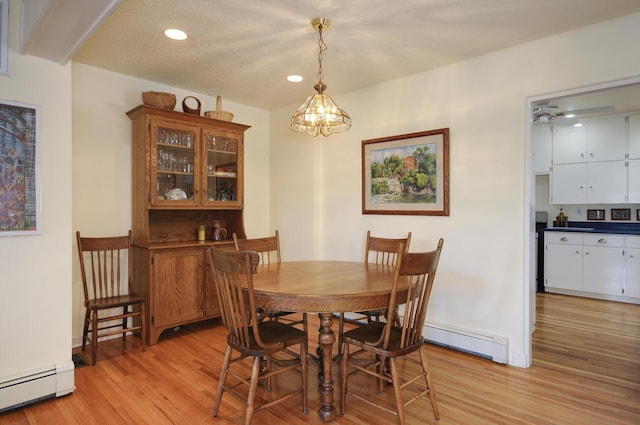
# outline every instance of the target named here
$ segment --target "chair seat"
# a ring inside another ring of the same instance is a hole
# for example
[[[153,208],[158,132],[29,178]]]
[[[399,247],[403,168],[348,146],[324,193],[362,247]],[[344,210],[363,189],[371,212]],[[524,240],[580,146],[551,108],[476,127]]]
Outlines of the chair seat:
[[[307,341],[307,335],[304,331],[283,323],[275,321],[260,322],[259,328],[260,336],[265,344],[274,344],[273,348],[266,348],[260,347],[254,337],[252,327],[249,327],[249,348],[235,343],[232,339],[230,334],[228,337],[228,344],[235,349],[248,356],[259,357],[270,354],[274,352],[280,351],[285,347],[296,345]]]
[[[355,313],[368,316],[382,316],[386,315],[387,310],[385,307],[384,309],[368,310],[362,311],[358,311]]]
[[[296,313],[294,312],[287,311],[273,310],[269,309],[266,314],[271,318],[277,318],[289,315]]]
[[[372,323],[359,327],[353,329],[344,333],[343,337],[344,341],[362,348],[365,344],[368,350],[386,357],[394,357],[401,356],[419,349],[424,344],[422,342],[401,348],[401,328],[392,326],[390,334],[389,343],[386,349],[372,346],[375,342],[380,340],[386,324],[379,322],[372,322]]]
[[[120,295],[115,297],[92,299],[85,302],[85,307],[92,309],[104,309],[124,306],[137,303],[144,302],[144,297],[135,295]]]

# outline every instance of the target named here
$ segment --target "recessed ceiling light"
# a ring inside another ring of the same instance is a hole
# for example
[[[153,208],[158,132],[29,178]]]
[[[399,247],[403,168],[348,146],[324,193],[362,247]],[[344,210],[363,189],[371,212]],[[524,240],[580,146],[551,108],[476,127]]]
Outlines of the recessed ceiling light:
[[[564,116],[567,118],[571,118],[575,117],[575,114],[573,113],[566,113]]]
[[[584,125],[582,123],[578,121],[578,123],[577,121],[574,125],[573,123],[573,127],[580,127]]]
[[[164,34],[168,37],[175,40],[184,40],[187,38],[187,34],[183,31],[176,29],[168,29],[164,31]]]
[[[288,81],[293,82],[299,82],[303,81],[303,77],[299,75],[289,75],[287,78]]]

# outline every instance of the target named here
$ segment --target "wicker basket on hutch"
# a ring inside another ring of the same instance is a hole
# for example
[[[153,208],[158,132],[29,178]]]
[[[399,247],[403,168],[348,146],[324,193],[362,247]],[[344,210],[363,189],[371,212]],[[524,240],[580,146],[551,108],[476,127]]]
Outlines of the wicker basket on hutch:
[[[222,101],[221,96],[217,96],[216,105],[216,111],[206,111],[204,115],[208,118],[210,118],[225,121],[232,121],[234,114],[230,112],[222,110]]]
[[[142,92],[142,100],[145,105],[160,108],[172,110],[175,108],[176,102],[176,96],[171,93],[159,92],[151,91]]]

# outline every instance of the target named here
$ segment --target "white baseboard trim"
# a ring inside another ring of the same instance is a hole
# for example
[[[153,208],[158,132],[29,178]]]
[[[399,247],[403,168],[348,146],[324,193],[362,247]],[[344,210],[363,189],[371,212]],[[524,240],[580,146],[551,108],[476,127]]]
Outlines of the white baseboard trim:
[[[0,412],[12,409],[51,397],[59,397],[70,393],[75,390],[74,378],[74,371],[75,367],[73,361],[71,360],[48,367],[30,371],[20,374],[8,377],[0,378]]]
[[[468,352],[486,358],[490,359],[498,363],[507,364],[509,357],[508,338],[482,333],[476,331],[468,330],[448,325],[433,323],[425,323],[423,330],[423,335],[426,341],[435,344],[444,346],[461,351]],[[361,317],[352,313],[345,313],[345,318],[357,319]],[[402,315],[402,307],[400,311]]]
[[[423,334],[427,341],[462,351],[467,352],[491,359],[495,362],[504,364],[508,363],[508,340],[507,338],[454,327],[453,326],[433,323],[425,323]]]

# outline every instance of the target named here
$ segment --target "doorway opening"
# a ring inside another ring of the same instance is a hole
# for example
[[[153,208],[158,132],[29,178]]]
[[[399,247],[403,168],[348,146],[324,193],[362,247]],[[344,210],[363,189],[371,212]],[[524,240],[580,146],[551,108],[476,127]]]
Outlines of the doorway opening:
[[[527,217],[526,242],[528,265],[525,281],[525,329],[530,337],[525,343],[525,355],[530,366],[534,356],[532,349],[532,336],[536,326],[536,295],[538,291],[536,277],[537,266],[536,233],[536,212],[547,211],[548,225],[551,225],[559,210],[563,206],[551,204],[549,200],[550,181],[548,173],[542,172],[534,166],[534,150],[532,133],[536,128],[573,125],[581,119],[640,111],[640,77],[606,83],[527,98],[527,145],[525,151],[527,157],[526,174],[527,205],[525,209]],[[586,221],[586,207],[578,206],[571,212],[578,221]],[[551,164],[551,150],[548,151],[549,167]],[[579,112],[573,116],[572,111]]]

